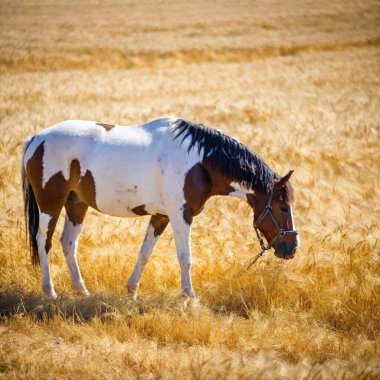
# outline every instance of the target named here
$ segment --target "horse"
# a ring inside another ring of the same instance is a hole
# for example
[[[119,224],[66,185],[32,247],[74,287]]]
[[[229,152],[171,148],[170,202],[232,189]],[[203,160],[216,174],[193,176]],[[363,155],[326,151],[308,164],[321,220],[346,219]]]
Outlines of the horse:
[[[271,170],[261,157],[236,140],[214,129],[177,118],[160,118],[141,125],[132,127],[108,124],[92,121],[72,120],[61,122],[43,130],[24,142],[22,157],[22,178],[25,219],[33,266],[40,264],[42,275],[42,288],[48,298],[53,299],[57,298],[49,268],[49,255],[53,235],[61,210],[65,207],[66,213],[63,231],[60,239],[74,291],[81,295],[89,295],[77,262],[78,242],[88,207],[109,215],[123,217],[151,216],[137,260],[127,284],[128,293],[135,299],[142,274],[156,243],[170,221],[172,227],[180,270],[182,295],[195,298],[191,277],[192,257],[190,243],[191,225],[194,217],[202,211],[207,200],[216,195],[229,195],[245,201],[254,211],[253,223],[263,250],[274,248],[276,256],[283,259],[293,258],[300,243],[293,216],[292,207],[294,192],[289,180],[293,170],[282,177]],[[267,248],[263,243],[263,236],[268,241]]]

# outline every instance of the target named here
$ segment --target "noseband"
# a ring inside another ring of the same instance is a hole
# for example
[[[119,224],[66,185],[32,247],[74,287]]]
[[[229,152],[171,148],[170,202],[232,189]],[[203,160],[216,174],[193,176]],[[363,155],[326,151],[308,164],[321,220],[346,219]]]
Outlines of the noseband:
[[[272,212],[272,208],[273,188],[271,188],[266,206],[262,212],[259,216],[257,220],[253,225],[262,250],[259,255],[261,256],[265,251],[270,249],[279,240],[283,238],[288,235],[298,235],[298,230],[285,230],[280,227],[277,222]],[[259,226],[268,214],[271,218],[273,223],[277,230],[277,235],[265,246],[263,233],[259,230]]]

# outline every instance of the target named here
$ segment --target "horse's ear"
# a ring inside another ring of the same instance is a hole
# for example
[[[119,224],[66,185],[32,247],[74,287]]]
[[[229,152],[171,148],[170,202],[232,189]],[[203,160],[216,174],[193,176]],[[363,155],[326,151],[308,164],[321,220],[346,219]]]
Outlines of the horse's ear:
[[[274,184],[275,188],[280,189],[288,182],[290,178],[294,171],[295,170],[290,170],[287,174]]]

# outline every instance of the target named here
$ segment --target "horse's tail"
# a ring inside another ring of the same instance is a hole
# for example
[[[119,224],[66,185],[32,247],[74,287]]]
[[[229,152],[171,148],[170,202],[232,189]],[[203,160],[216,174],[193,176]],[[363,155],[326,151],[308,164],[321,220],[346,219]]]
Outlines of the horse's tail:
[[[27,239],[29,240],[29,244],[31,255],[32,263],[34,267],[39,264],[38,248],[37,239],[37,234],[39,226],[39,209],[36,200],[34,192],[32,187],[27,176],[24,160],[25,153],[27,149],[31,143],[34,137],[32,137],[24,141],[22,158],[21,163],[21,170],[23,191],[24,207],[24,214],[26,229]]]

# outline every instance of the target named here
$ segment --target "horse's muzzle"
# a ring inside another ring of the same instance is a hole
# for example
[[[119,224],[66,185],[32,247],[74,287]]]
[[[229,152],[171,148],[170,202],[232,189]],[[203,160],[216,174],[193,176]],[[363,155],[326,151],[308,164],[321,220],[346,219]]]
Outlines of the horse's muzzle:
[[[280,258],[285,259],[292,259],[295,255],[296,252],[298,248],[298,244],[287,242],[281,242],[277,247],[275,250],[275,255]]]

